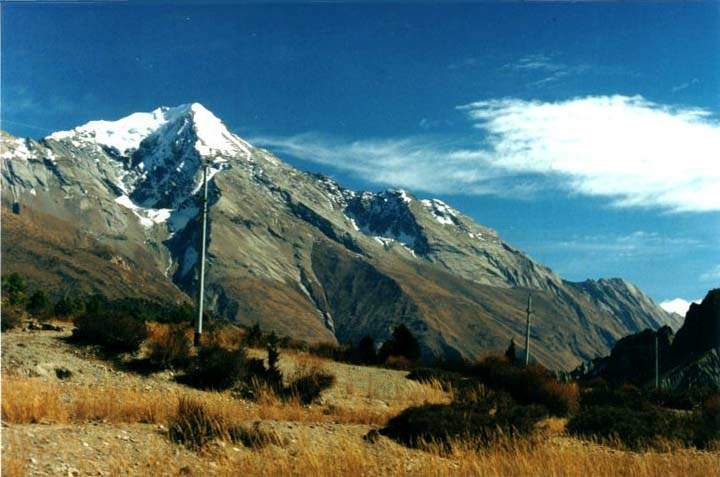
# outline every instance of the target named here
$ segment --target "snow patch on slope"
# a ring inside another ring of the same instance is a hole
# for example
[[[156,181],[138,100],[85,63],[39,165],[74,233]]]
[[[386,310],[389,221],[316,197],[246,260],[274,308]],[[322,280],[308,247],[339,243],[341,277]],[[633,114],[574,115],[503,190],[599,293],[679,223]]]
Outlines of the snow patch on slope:
[[[141,225],[146,228],[150,228],[154,225],[166,222],[172,213],[172,209],[156,209],[139,207],[126,195],[121,195],[115,199],[115,202],[124,207],[132,211],[138,218]]]
[[[436,199],[429,199],[421,200],[422,204],[429,209],[430,213],[437,222],[444,225],[451,225],[456,224],[456,217],[457,211],[440,200]]]

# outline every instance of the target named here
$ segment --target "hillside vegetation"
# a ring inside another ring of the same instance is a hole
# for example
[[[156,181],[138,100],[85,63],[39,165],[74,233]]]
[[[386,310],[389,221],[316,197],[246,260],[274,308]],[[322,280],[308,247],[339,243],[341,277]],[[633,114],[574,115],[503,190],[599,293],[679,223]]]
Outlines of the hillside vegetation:
[[[2,363],[3,475],[350,475],[639,475],[713,475],[720,457],[720,400],[716,394],[700,397],[680,410],[643,389],[594,383],[582,385],[561,381],[541,366],[525,368],[515,363],[511,354],[443,369],[417,367],[417,344],[408,329],[397,328],[391,340],[377,348],[367,342],[354,348],[309,345],[263,332],[259,327],[243,328],[211,320],[200,350],[192,348],[186,309],[145,306],[132,301],[109,302],[96,298],[52,305],[12,284],[5,287],[4,309],[16,313],[11,327],[4,320]],[[109,319],[116,321],[112,341],[104,331]]]

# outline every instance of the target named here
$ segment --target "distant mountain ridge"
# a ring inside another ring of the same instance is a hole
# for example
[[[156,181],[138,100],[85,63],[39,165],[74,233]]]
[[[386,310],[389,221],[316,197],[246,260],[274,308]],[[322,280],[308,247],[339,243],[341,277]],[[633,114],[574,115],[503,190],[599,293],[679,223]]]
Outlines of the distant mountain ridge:
[[[631,283],[618,279],[571,283],[503,241],[495,231],[479,224],[438,199],[418,199],[408,191],[354,192],[325,176],[301,172],[231,133],[218,118],[198,103],[130,115],[117,121],[94,121],[69,131],[54,133],[39,141],[17,138],[2,132],[3,272],[19,271],[40,282],[119,296],[131,294],[158,299],[182,300],[194,295],[198,232],[198,193],[203,160],[211,164],[207,294],[210,306],[223,316],[304,339],[319,341],[355,341],[367,334],[382,342],[400,321],[421,339],[424,357],[469,358],[504,347],[523,332],[527,294],[532,291],[537,310],[533,325],[534,357],[549,366],[566,369],[609,351],[616,339],[646,327],[659,328],[671,317]],[[52,224],[52,233],[42,226]]]

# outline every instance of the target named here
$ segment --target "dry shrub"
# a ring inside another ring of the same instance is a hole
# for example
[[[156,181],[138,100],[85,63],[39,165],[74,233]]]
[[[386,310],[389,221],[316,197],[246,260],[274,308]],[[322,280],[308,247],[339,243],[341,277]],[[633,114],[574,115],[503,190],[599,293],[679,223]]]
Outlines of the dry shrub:
[[[384,365],[389,368],[393,369],[404,370],[408,370],[412,368],[413,364],[407,357],[400,355],[389,355],[385,360]]]
[[[116,352],[132,352],[137,351],[142,343],[148,337],[148,332],[144,322],[138,318],[122,311],[109,308],[86,313],[75,320],[75,328],[73,332],[73,338],[79,342],[99,345],[109,351]]]
[[[309,353],[313,354],[317,356],[339,362],[348,360],[348,347],[346,346],[328,342],[322,342],[320,343],[311,344],[308,349]]]
[[[327,371],[326,369],[313,363],[307,363],[297,367],[291,382],[285,390],[285,394],[297,398],[302,404],[309,404],[316,400],[324,390],[329,388],[335,384],[336,380],[335,376]]]
[[[215,344],[201,346],[186,375],[188,383],[200,388],[215,389],[227,389],[248,378],[248,367],[249,361],[243,348],[233,349],[228,349]]]
[[[502,439],[529,438],[535,434],[537,424],[546,414],[545,408],[537,405],[519,406],[511,398],[498,394],[492,394],[485,400],[472,403],[433,404],[408,408],[397,416],[390,419],[380,433],[410,447],[425,447],[428,443],[438,445],[445,451],[449,451],[454,441],[467,440],[484,447],[492,446]]]
[[[23,306],[19,305],[10,305],[4,300],[2,304],[2,309],[0,313],[0,328],[3,332],[12,329],[19,327],[23,321],[27,320],[29,317]]]
[[[149,344],[148,359],[153,366],[163,369],[170,368],[181,368],[187,366],[190,362],[192,355],[192,344],[191,339],[192,331],[189,327],[182,325],[167,325],[163,326],[156,326],[152,328],[149,334]]]
[[[209,327],[209,328],[204,335],[204,344],[207,346],[216,346],[232,350],[239,349],[243,344],[246,335],[246,331],[236,325],[228,323],[222,323]]]
[[[490,388],[508,392],[515,400],[522,404],[539,404],[545,406],[554,416],[563,417],[576,411],[578,407],[579,390],[576,383],[561,383],[546,369],[539,365],[532,365],[525,367],[521,367],[511,364],[505,358],[487,357],[472,368],[472,374]]]
[[[248,447],[259,448],[269,444],[281,444],[281,440],[276,433],[261,430],[257,421],[252,427],[247,427],[234,422],[228,415],[211,408],[203,402],[195,399],[181,398],[178,403],[176,411],[170,418],[168,422],[168,435],[173,442],[180,443],[193,450],[198,450],[202,448],[208,443],[217,439],[232,442],[238,442]]]

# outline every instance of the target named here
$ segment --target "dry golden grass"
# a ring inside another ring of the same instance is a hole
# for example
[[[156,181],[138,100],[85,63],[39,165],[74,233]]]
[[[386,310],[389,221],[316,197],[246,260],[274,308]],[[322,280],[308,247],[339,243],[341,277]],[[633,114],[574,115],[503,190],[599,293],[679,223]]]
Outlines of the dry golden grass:
[[[178,461],[170,446],[160,449],[144,449],[139,461],[132,461],[119,447],[105,467],[110,469],[110,475],[128,475],[128,469],[138,469],[132,475],[211,475],[224,476],[247,475],[270,477],[293,476],[333,477],[338,476],[498,476],[637,477],[698,476],[706,477],[718,475],[718,454],[688,450],[678,450],[671,453],[633,453],[616,451],[595,445],[582,445],[570,439],[545,441],[534,445],[523,441],[499,445],[480,451],[465,443],[457,445],[449,454],[440,452],[431,446],[425,451],[407,449],[385,439],[370,445],[352,433],[339,433],[321,441],[307,430],[300,430],[296,437],[301,444],[297,446],[270,445],[261,449],[236,452],[225,447],[198,453],[192,463]],[[3,455],[3,462],[10,471],[2,475],[23,476],[23,455],[17,448]]]
[[[380,409],[366,407],[322,406],[318,405],[304,406],[297,399],[283,400],[278,398],[271,392],[263,392],[260,385],[258,402],[247,402],[233,398],[229,393],[198,391],[147,391],[115,386],[70,386],[35,378],[4,376],[3,380],[2,419],[9,423],[51,423],[55,424],[88,422],[133,423],[164,423],[175,409],[180,398],[186,396],[199,399],[235,420],[255,420],[260,419],[305,422],[329,422],[351,424],[384,424],[388,418],[398,413],[407,406],[407,401],[398,402]],[[419,402],[429,401],[440,396],[436,388],[417,384]]]

